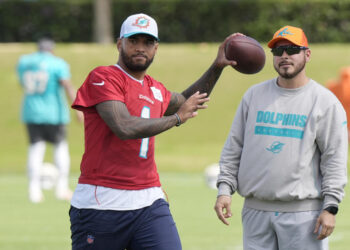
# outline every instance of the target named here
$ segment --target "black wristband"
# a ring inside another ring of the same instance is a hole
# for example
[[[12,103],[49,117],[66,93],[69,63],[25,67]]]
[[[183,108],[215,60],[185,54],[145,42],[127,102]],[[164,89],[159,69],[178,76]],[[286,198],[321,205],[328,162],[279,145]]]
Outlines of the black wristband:
[[[330,206],[324,209],[325,210],[334,215],[336,215],[338,212],[338,207],[334,206]]]
[[[177,121],[176,126],[180,126],[182,122],[178,114],[176,113],[174,114],[177,119]]]

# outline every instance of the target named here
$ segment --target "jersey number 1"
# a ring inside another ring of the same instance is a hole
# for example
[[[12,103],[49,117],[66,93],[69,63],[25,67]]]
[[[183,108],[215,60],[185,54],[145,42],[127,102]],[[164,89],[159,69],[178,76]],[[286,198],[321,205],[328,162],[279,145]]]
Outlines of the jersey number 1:
[[[141,142],[140,150],[139,155],[139,157],[147,159],[147,155],[149,143],[149,138],[143,138]],[[146,106],[144,106],[141,112],[141,117],[144,118],[150,118],[150,108]]]

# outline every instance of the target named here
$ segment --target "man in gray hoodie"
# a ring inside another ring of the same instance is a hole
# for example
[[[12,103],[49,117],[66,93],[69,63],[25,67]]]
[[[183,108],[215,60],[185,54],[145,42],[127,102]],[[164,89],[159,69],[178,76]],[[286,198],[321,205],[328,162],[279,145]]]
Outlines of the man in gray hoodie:
[[[330,91],[306,76],[305,66],[312,56],[306,36],[301,28],[286,26],[278,30],[268,44],[273,54],[273,65],[279,76],[251,87],[245,94],[236,113],[230,132],[222,151],[220,162],[220,174],[217,182],[218,194],[215,210],[219,219],[225,224],[229,224],[227,219],[231,216],[231,195],[236,191],[245,198],[242,214],[244,249],[280,249],[297,250],[328,249],[328,236],[333,232],[338,205],[344,196],[344,188],[347,181],[347,170],[348,142],[346,113],[338,100]]]

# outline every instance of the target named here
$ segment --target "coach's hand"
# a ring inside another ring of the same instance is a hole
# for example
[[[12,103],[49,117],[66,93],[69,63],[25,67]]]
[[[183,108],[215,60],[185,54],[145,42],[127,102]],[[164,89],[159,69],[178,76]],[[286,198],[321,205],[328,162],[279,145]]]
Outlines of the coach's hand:
[[[317,220],[314,232],[316,234],[319,232],[318,238],[316,239],[321,240],[322,240],[327,237],[330,236],[333,231],[335,227],[335,221],[336,223],[335,215],[332,214],[327,211],[324,210],[320,215]],[[321,231],[319,233],[320,227],[321,229]]]
[[[231,196],[223,195],[222,195],[218,197],[214,208],[218,217],[224,224],[229,225],[229,223],[227,220],[228,217],[229,219],[232,215],[231,210]]]

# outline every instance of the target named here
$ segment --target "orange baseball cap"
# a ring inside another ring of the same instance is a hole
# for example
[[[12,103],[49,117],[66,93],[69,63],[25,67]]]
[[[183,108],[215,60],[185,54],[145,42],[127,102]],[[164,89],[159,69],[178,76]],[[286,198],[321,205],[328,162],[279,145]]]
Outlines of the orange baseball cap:
[[[276,42],[280,41],[281,40],[287,40],[298,46],[301,46],[308,47],[308,42],[304,32],[301,28],[299,28],[291,26],[285,26],[281,28],[274,34],[274,35],[271,41],[268,42],[268,46],[269,48],[273,48]]]

